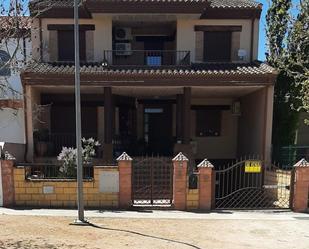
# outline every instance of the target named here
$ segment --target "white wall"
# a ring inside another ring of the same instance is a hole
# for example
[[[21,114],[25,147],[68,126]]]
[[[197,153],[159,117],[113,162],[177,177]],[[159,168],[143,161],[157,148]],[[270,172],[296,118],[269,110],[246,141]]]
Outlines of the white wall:
[[[4,206],[3,205],[3,195],[2,180],[2,170],[1,159],[0,161],[0,207]]]
[[[0,76],[1,85],[2,84],[6,85],[6,89],[0,91],[0,99],[20,99],[22,102],[23,95],[23,91],[20,76],[20,71],[24,65],[24,60],[29,60],[31,56],[31,44],[30,39],[26,38],[25,41],[25,48],[23,40],[10,39],[5,45],[4,42],[0,43],[0,49],[8,52],[13,59],[12,64],[14,63],[15,66],[11,68],[11,76]],[[0,141],[3,141],[7,143],[18,143],[25,144],[24,114],[23,109],[16,109],[4,108],[0,110]],[[16,52],[16,56],[11,56]],[[14,91],[10,90],[13,89]]]
[[[9,39],[6,44],[4,41],[0,42],[0,49],[6,52],[10,55],[12,59],[12,63],[11,72],[11,76],[1,76],[0,74],[0,79],[1,85],[5,84],[6,85],[18,92],[15,96],[10,89],[4,90],[5,91],[0,90],[0,99],[15,98],[22,98],[22,87],[20,77],[20,71],[24,66],[24,61],[30,59],[31,55],[31,48],[32,50],[30,39],[26,37],[25,42],[25,48],[24,43],[22,39],[19,40],[15,39]],[[16,51],[16,55],[14,55]]]
[[[0,141],[8,143],[18,143],[25,144],[25,136],[24,117],[24,113],[23,109],[19,109],[15,110],[7,108],[2,108],[4,109],[0,109]]]

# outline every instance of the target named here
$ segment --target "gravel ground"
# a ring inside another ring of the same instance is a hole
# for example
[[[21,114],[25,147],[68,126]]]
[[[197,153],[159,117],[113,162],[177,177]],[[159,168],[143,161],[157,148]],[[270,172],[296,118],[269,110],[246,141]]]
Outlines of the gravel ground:
[[[73,220],[69,217],[54,217],[22,216],[0,215],[0,248],[10,249],[47,248],[51,249],[56,248],[74,248],[93,249],[102,248],[106,249],[113,248],[119,249],[126,248],[153,248],[157,249],[166,248],[204,248],[216,249],[228,248],[239,249],[237,248],[290,249],[294,248],[301,249],[309,249],[309,219],[282,220],[228,220],[152,219],[101,218],[94,218],[90,220],[93,226],[73,226],[68,224]]]

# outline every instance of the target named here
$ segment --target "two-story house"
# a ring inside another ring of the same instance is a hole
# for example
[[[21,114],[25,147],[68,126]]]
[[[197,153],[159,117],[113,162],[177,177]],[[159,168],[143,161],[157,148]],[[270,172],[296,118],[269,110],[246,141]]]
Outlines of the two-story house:
[[[250,0],[197,0],[187,1],[177,0],[169,1],[157,0],[153,1],[143,0],[86,0],[81,2],[79,10],[80,18],[80,51],[81,67],[82,131],[84,137],[95,137],[103,145],[98,155],[106,162],[111,161],[124,150],[132,156],[151,155],[172,156],[181,150],[194,160],[208,158],[214,161],[226,161],[250,154],[260,155],[269,159],[271,150],[271,139],[274,83],[276,76],[274,69],[264,63],[257,61],[259,30],[259,21],[262,5]],[[39,160],[35,147],[36,139],[35,131],[45,131],[49,133],[48,150],[44,156],[52,157],[58,154],[63,146],[74,146],[75,142],[73,6],[73,0],[47,2],[49,1],[31,1],[31,14],[36,17],[32,26],[33,63],[24,70],[22,79],[26,94],[25,102],[26,110],[27,149],[28,161]],[[43,110],[39,118],[34,118],[31,109],[40,104]]]

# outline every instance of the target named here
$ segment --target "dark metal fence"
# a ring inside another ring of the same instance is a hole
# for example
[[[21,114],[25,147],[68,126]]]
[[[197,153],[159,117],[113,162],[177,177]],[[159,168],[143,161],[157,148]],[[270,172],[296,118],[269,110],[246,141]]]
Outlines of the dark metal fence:
[[[163,50],[129,50],[125,51],[119,50],[104,50],[104,60],[107,64],[107,66],[145,66],[150,67],[171,66],[190,66],[190,51]]]
[[[217,209],[264,209],[268,208],[273,209],[278,209],[289,208],[290,205],[292,170],[288,167],[266,163],[261,159],[257,157],[248,157],[239,160],[232,164],[221,167],[215,171],[216,178],[215,203]]]
[[[160,205],[171,205],[173,200],[173,166],[171,158],[161,157],[140,157],[142,158],[137,158],[133,161],[132,176],[132,199],[133,205]]]
[[[63,172],[61,164],[43,163],[33,163],[29,164],[23,164],[23,165],[25,169],[25,177],[27,180],[36,179],[44,180],[45,179],[76,179],[76,175],[74,172],[70,174]],[[83,164],[83,178],[91,180],[94,176],[94,171],[93,166],[89,164],[85,164],[84,166]]]
[[[282,147],[278,150],[274,151],[274,155],[273,156],[275,161],[279,162],[280,164],[285,166],[286,167],[288,166],[293,167],[294,164],[303,158],[306,158],[304,159],[309,160],[309,146],[300,146],[291,145]]]

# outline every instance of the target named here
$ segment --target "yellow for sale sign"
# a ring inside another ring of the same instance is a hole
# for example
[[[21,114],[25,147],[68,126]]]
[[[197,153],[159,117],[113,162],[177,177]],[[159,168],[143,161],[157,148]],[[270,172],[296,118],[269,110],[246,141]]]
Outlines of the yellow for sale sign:
[[[260,173],[261,171],[261,161],[257,160],[247,160],[249,161],[245,161],[245,173]]]

